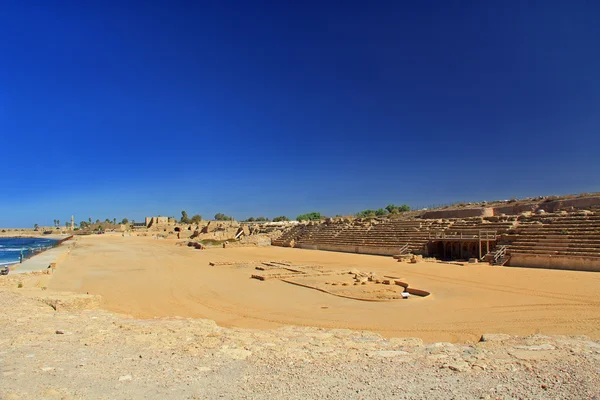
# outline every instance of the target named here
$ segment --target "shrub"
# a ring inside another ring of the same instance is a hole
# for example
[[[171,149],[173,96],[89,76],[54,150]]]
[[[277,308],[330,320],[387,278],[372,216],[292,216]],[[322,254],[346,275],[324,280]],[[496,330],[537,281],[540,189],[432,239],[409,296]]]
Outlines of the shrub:
[[[361,218],[365,218],[372,217],[376,216],[376,211],[374,210],[366,209],[368,210],[364,210],[356,214],[356,217]]]
[[[218,221],[223,221],[232,220],[232,217],[226,215],[222,213],[217,213],[214,218]]]
[[[402,212],[406,212],[411,210],[410,206],[404,204],[400,206],[397,206],[393,204],[389,204],[385,209],[390,213],[395,214]]]
[[[278,222],[289,221],[289,219],[285,216],[279,216],[274,218],[273,217],[273,222]]]
[[[297,221],[314,221],[319,220],[322,218],[320,213],[318,212],[310,212],[312,213],[303,214],[296,217]]]

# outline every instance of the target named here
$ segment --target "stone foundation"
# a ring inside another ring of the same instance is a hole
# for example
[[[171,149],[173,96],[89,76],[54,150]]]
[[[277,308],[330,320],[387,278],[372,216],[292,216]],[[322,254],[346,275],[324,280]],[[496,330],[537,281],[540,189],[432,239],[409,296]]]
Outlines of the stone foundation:
[[[563,256],[541,255],[517,254],[513,254],[507,266],[518,267],[536,268],[557,269],[568,270],[587,271],[600,272],[600,258],[590,257],[575,257]]]

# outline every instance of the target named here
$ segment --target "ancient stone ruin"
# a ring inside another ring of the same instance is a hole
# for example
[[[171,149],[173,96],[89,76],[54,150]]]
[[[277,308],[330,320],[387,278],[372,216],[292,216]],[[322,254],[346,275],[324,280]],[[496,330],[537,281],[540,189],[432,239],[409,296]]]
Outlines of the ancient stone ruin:
[[[321,223],[298,224],[287,229],[277,238],[272,240],[273,245],[286,247],[380,255],[406,256],[419,255],[450,261],[482,260],[497,265],[600,271],[600,197],[586,197],[510,205],[425,212],[408,218],[381,218],[329,221]],[[589,208],[585,210],[576,208],[583,206]]]

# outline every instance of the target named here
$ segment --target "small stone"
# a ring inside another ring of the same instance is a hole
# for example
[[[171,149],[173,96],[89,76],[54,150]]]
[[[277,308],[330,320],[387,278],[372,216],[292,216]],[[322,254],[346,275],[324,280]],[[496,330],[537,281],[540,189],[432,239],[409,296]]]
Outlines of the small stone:
[[[447,368],[453,371],[460,372],[465,372],[469,370],[470,368],[469,364],[465,362],[456,361],[445,365]]]
[[[507,334],[483,334],[480,339],[480,342],[499,342],[507,340],[511,338],[511,336]]]
[[[60,330],[56,330],[55,334],[64,334],[64,332]]]
[[[196,367],[197,370],[201,372],[207,372],[212,371],[212,368],[208,367],[201,366],[203,367]]]
[[[130,381],[132,380],[132,376],[130,375],[123,375],[125,376],[120,376],[118,380],[122,382],[123,381]]]
[[[542,345],[522,346],[516,346],[517,349],[520,349],[534,351],[554,350],[557,348],[555,346],[548,344],[540,344]]]
[[[367,356],[372,357],[384,357],[386,358],[400,356],[404,355],[408,355],[409,353],[405,351],[381,350],[382,351],[378,351],[367,353]]]

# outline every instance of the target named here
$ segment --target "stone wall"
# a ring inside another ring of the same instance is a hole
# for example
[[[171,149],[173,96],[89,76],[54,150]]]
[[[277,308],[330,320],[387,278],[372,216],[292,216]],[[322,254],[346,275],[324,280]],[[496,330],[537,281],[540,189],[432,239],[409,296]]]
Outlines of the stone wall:
[[[146,217],[145,220],[146,227],[149,227],[153,225],[167,225],[169,220],[168,217],[163,217],[160,216],[156,217]]]
[[[295,247],[304,249],[330,251],[364,254],[391,256],[399,253],[400,246],[375,246],[353,245],[337,245],[329,244],[317,245],[299,244]]]
[[[524,212],[533,212],[538,209],[538,205],[536,202],[535,204],[513,205],[509,205],[498,207],[493,208],[493,215],[498,216],[503,214],[508,215],[518,215]]]
[[[560,200],[552,201],[540,204],[539,208],[544,210],[547,212],[555,212],[561,210],[573,208],[574,209],[584,209],[589,208],[596,207],[600,206],[600,197],[589,197],[585,198],[581,198]]]
[[[543,255],[513,254],[507,266],[516,267],[555,269],[600,272],[600,259],[592,257],[575,257],[563,256]]]
[[[466,209],[459,209],[445,210],[429,211],[425,212],[422,216],[423,219],[437,219],[460,218],[479,217],[490,216],[494,216],[494,209],[490,208],[470,208]]]

